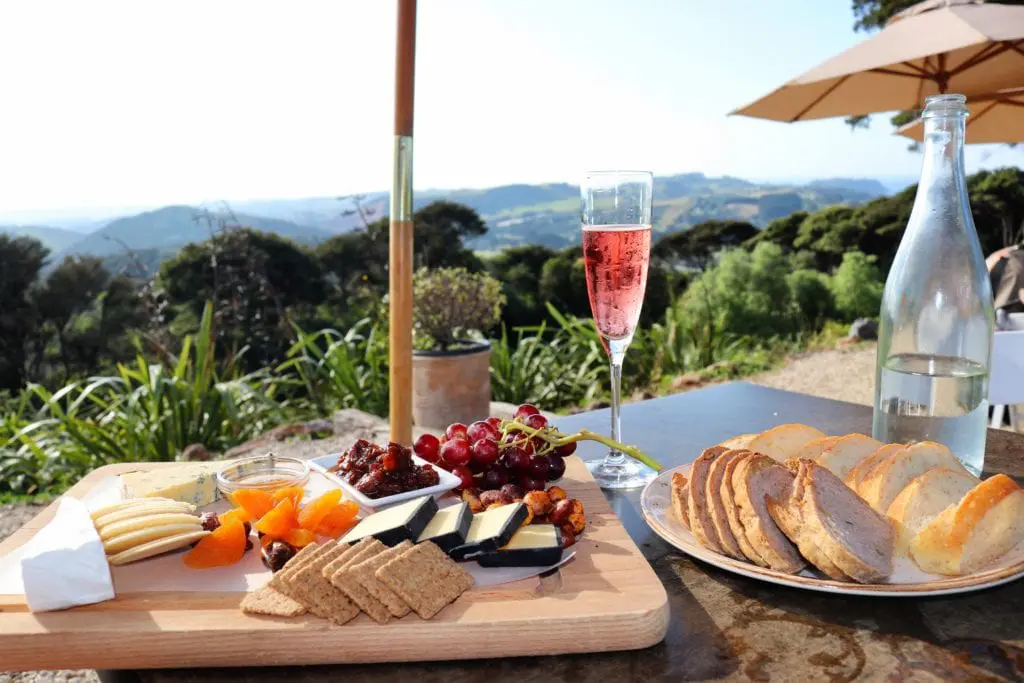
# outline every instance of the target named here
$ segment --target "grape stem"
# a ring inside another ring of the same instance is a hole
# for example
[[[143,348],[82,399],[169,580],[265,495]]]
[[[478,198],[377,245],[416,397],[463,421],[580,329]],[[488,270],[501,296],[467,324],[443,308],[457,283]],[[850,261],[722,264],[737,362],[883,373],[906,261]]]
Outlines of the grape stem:
[[[586,440],[596,441],[620,452],[644,464],[658,472],[664,469],[662,465],[635,446],[627,445],[615,441],[601,434],[582,429],[576,433],[568,435],[562,433],[553,428],[535,429],[516,421],[505,421],[503,425],[503,431],[516,431],[523,432],[532,437],[537,437],[545,441],[553,448],[579,441]]]

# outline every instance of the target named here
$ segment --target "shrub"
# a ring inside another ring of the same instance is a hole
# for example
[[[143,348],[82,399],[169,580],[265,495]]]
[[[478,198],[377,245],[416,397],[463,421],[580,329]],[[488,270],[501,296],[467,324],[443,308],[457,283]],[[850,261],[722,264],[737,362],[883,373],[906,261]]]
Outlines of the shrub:
[[[506,299],[501,290],[501,283],[488,275],[480,273],[469,273],[465,268],[442,268],[434,270],[421,269],[416,273],[414,281],[414,322],[416,332],[435,348],[441,350],[451,348],[459,336],[473,332],[486,333],[498,323]]]
[[[835,302],[830,286],[830,280],[828,276],[815,270],[801,269],[793,272],[786,276],[786,282],[789,288],[791,297],[799,313],[804,328],[817,329],[835,310]]]
[[[852,251],[843,255],[843,260],[832,278],[832,289],[837,310],[846,322],[861,317],[878,317],[884,285],[879,269],[875,264],[876,258],[857,251]]]

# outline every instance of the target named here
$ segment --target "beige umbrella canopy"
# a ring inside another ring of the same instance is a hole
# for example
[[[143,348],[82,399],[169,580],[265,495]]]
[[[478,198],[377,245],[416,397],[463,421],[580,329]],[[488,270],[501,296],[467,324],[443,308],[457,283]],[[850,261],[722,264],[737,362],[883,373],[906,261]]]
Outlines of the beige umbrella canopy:
[[[882,31],[800,76],[753,103],[731,113],[786,122],[919,108],[927,96],[947,92],[963,93],[968,96],[1024,86],[1024,6],[986,4],[970,0],[928,0],[894,17]]]
[[[1024,88],[1016,88],[1003,91],[994,95],[969,98],[968,103],[969,116],[966,121],[966,144],[1001,143],[1017,143],[1024,142]],[[920,142],[923,140],[923,126],[920,119],[897,128],[896,133]]]

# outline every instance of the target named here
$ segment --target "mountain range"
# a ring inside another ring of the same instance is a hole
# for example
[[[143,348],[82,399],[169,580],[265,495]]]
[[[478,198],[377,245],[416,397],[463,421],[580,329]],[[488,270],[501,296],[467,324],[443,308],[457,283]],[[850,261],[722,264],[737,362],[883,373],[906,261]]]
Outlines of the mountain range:
[[[118,270],[130,261],[150,271],[189,242],[205,241],[222,223],[242,225],[279,234],[305,244],[314,244],[388,215],[388,194],[381,192],[349,197],[244,201],[219,204],[215,207],[169,206],[100,221],[90,233],[43,225],[0,225],[0,232],[36,237],[51,250],[51,265],[74,253],[104,257]],[[709,219],[746,220],[759,227],[798,210],[813,211],[832,204],[857,204],[889,193],[878,180],[837,178],[817,180],[802,184],[757,183],[733,177],[709,177],[697,172],[655,178],[654,231],[660,234],[677,231]],[[468,245],[482,252],[520,244],[541,244],[555,248],[577,244],[579,225],[579,187],[564,183],[516,184],[483,189],[417,191],[415,208],[442,199],[463,203],[477,211],[489,225],[488,233]]]

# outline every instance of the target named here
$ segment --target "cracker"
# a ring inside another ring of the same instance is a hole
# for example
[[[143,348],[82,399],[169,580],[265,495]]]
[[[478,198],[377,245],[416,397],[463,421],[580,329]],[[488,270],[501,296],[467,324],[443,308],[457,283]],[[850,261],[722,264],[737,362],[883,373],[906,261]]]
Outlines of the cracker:
[[[292,576],[285,577],[285,581],[294,591],[293,597],[315,615],[340,625],[348,622],[360,613],[360,609],[330,583],[322,574],[323,567],[346,551],[349,547],[339,544],[327,544],[327,550],[314,556]]]
[[[472,586],[473,582],[472,576],[450,558],[434,543],[428,541],[412,547],[377,569],[375,576],[397,594],[423,619],[430,619]]]
[[[330,579],[333,574],[354,561],[361,561],[360,557],[369,557],[368,551],[372,549],[374,554],[384,548],[383,544],[370,536],[346,548],[344,552],[325,566],[322,571],[324,577]]]
[[[246,595],[240,605],[243,612],[251,614],[284,617],[298,617],[308,612],[302,604],[279,592],[269,585],[266,585]]]
[[[409,606],[397,594],[376,578],[375,573],[380,567],[412,547],[411,542],[407,540],[391,548],[385,550],[357,564],[353,564],[347,567],[349,575],[353,578],[373,597],[383,604],[392,616],[400,618],[408,614],[410,610]]]
[[[315,555],[322,551],[326,546],[320,545],[314,542],[300,549],[298,553],[289,560],[282,569],[274,573],[267,585],[278,592],[294,599],[293,591],[290,586],[285,580],[286,577],[294,573],[306,564]]]
[[[340,590],[364,612],[377,622],[383,624],[387,622],[391,615],[386,606],[367,591],[353,574],[350,568],[388,549],[381,541],[372,539],[364,545],[362,540],[358,545],[363,545],[363,548],[353,553],[349,553],[329,564],[325,568],[323,574],[334,586]]]

